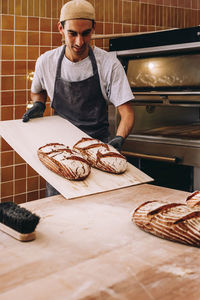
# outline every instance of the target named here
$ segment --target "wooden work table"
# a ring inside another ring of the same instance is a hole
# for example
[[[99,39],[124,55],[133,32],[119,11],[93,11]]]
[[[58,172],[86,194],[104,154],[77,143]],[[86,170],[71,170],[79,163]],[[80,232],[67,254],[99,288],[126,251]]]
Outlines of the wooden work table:
[[[140,203],[150,200],[166,200],[170,202],[183,202],[189,194],[185,192],[144,184],[69,200],[61,196],[56,196],[27,203],[22,205],[41,216],[41,220],[37,228],[37,237],[35,241],[29,242],[19,242],[0,231],[0,299],[27,299],[40,300],[53,299],[109,300],[113,299],[128,300],[185,300],[200,300],[200,249],[164,240],[142,231],[131,220],[131,213]]]

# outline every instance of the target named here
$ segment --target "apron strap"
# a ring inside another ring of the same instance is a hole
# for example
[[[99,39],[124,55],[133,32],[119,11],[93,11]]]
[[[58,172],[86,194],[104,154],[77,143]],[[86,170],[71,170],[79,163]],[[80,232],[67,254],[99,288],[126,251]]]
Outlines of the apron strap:
[[[66,45],[64,45],[62,50],[61,53],[61,54],[58,60],[56,74],[56,79],[61,77],[61,66],[63,58],[65,54]]]
[[[94,74],[98,74],[98,70],[96,60],[92,49],[89,45],[89,57],[91,61],[93,70],[93,74],[96,75]]]

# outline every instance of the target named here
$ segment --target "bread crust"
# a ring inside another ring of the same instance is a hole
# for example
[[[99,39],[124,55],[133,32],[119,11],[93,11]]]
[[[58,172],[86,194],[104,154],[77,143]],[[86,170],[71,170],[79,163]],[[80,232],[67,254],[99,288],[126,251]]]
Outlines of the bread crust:
[[[87,160],[83,158],[80,154],[66,146],[62,144],[56,143],[49,143],[39,148],[37,152],[39,158],[42,163],[49,169],[59,175],[70,180],[83,180],[90,174],[91,168]]]
[[[176,203],[168,203],[156,201],[148,201],[139,206],[133,213],[132,217],[132,221],[138,226],[145,231],[155,235],[162,238],[194,246],[200,247],[200,210],[196,210],[191,208],[184,204]]]
[[[200,210],[200,191],[198,190],[196,191],[195,191],[190,195],[188,196],[186,200],[186,204],[190,207],[192,207],[199,208]]]
[[[84,157],[91,165],[92,166],[103,171],[110,172],[108,173],[120,174],[125,172],[127,168],[127,161],[125,157],[121,154],[113,147],[96,139],[90,138],[83,138],[77,142],[72,148],[80,152]]]

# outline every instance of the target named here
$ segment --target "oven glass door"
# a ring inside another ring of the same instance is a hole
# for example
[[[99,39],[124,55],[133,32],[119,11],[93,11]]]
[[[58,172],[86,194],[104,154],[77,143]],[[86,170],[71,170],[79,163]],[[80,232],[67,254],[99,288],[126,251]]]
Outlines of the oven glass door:
[[[164,56],[146,57],[135,57],[131,58],[128,62],[127,75],[130,85],[133,91],[175,91],[183,90],[189,91],[200,90],[200,54],[196,53],[191,54],[173,55]]]

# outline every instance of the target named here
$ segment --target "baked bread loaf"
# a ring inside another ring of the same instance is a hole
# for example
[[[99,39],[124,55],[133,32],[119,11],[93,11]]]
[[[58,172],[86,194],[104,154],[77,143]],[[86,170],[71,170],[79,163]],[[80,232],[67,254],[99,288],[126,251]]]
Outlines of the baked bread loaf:
[[[136,223],[135,224],[145,231],[155,235],[162,238],[194,246],[200,246],[200,211],[191,208],[184,204],[174,203],[166,203],[155,201],[148,201],[139,206],[134,212],[132,216],[132,220]]]
[[[59,175],[70,180],[82,180],[86,178],[90,173],[91,168],[87,160],[83,158],[81,154],[76,152],[76,151],[69,148],[62,144],[56,143],[51,143],[43,146],[38,149],[38,156],[41,162],[49,169]]]
[[[125,172],[127,168],[127,162],[126,158],[122,155],[112,146],[104,143],[99,140],[91,138],[83,138],[77,142],[72,148],[80,152],[90,164],[94,167],[107,172],[118,174]]]
[[[190,207],[192,207],[199,208],[200,210],[200,191],[196,191],[194,192],[189,196],[188,196],[186,200],[186,204]]]

